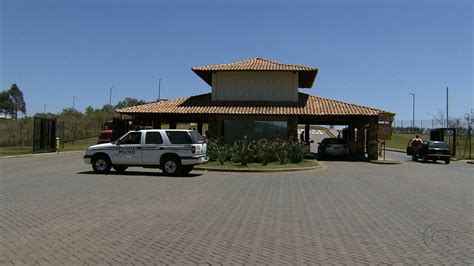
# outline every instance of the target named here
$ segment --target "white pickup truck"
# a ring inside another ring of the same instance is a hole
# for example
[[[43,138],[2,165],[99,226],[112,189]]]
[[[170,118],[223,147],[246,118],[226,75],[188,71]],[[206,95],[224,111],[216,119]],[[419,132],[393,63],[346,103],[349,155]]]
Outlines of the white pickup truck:
[[[187,174],[192,170],[194,165],[207,163],[209,159],[206,154],[207,146],[202,140],[201,136],[197,131],[191,130],[161,129],[130,131],[115,142],[103,144],[94,145],[88,148],[84,156],[84,160],[86,164],[92,164],[93,170],[97,173],[107,173],[113,168],[118,172],[123,172],[130,166],[140,166],[146,168],[161,168],[166,175],[174,175]]]

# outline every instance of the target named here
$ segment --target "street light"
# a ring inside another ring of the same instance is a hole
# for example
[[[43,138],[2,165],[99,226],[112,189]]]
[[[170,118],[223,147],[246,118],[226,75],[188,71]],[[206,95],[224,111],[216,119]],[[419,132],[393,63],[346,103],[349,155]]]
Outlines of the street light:
[[[157,99],[158,103],[160,100],[161,86],[161,82],[162,78],[159,78],[159,82],[158,93],[158,101]]]
[[[413,108],[412,127],[412,133],[414,133],[415,129],[414,131],[415,127],[415,95],[414,93],[410,93],[410,95],[412,95]]]

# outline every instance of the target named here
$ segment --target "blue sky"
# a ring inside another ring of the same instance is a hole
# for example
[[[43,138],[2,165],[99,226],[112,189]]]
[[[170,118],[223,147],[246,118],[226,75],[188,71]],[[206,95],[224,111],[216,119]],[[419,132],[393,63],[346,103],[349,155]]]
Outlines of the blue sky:
[[[161,98],[174,98],[210,92],[210,87],[190,70],[192,66],[226,63],[259,56],[286,63],[319,67],[319,73],[313,88],[299,90],[306,93],[383,109],[397,113],[396,119],[412,119],[412,92],[416,94],[416,118],[429,119],[440,110],[445,112],[445,89],[450,88],[450,115],[461,117],[473,108],[473,43],[473,5],[467,1],[422,1],[365,1],[357,3],[342,1],[289,2],[237,1],[226,3],[215,1],[203,1],[198,4],[185,1],[81,1],[19,1],[1,0],[1,14],[0,81],[1,89],[8,89],[12,83],[17,83],[24,93],[29,116],[42,111],[46,103],[47,112],[56,113],[72,105],[74,95],[77,109],[82,110],[89,105],[98,108],[109,102],[109,88],[113,85],[112,103],[129,96],[153,102],[158,97],[158,78],[162,77]]]

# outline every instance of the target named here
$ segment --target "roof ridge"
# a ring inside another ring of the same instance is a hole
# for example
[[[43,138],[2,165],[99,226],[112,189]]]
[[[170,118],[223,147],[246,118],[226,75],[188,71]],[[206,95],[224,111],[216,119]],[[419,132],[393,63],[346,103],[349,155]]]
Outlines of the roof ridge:
[[[283,63],[278,61],[273,60],[259,56],[258,56],[246,59],[228,63],[217,64],[200,66],[196,66],[191,68],[193,70],[198,70],[202,69],[207,68],[217,67],[232,66],[244,63],[246,63],[259,60],[264,61],[268,63],[275,64],[283,66],[291,67],[304,68],[308,70],[318,70],[318,68],[300,65]],[[303,70],[298,70],[301,71]]]

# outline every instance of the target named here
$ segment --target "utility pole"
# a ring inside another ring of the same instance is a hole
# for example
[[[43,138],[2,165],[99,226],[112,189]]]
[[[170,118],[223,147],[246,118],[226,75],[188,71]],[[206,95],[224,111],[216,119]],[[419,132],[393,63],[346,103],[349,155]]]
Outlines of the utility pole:
[[[415,129],[415,95],[414,93],[410,93],[411,96],[412,94],[412,102],[413,104],[412,111],[413,109],[412,114],[412,133],[414,133]]]
[[[109,95],[109,105],[111,105],[112,93],[113,85],[111,88],[110,86]]]
[[[161,82],[162,78],[159,78],[159,86],[158,90],[159,88],[158,93],[158,101],[157,99],[158,103],[160,100],[161,86]]]
[[[46,113],[46,108],[47,104],[44,104],[44,113]]]
[[[449,126],[449,89],[450,88],[446,87],[446,128],[450,127]]]
[[[75,100],[76,96],[73,96],[73,104],[72,109],[75,110]]]

